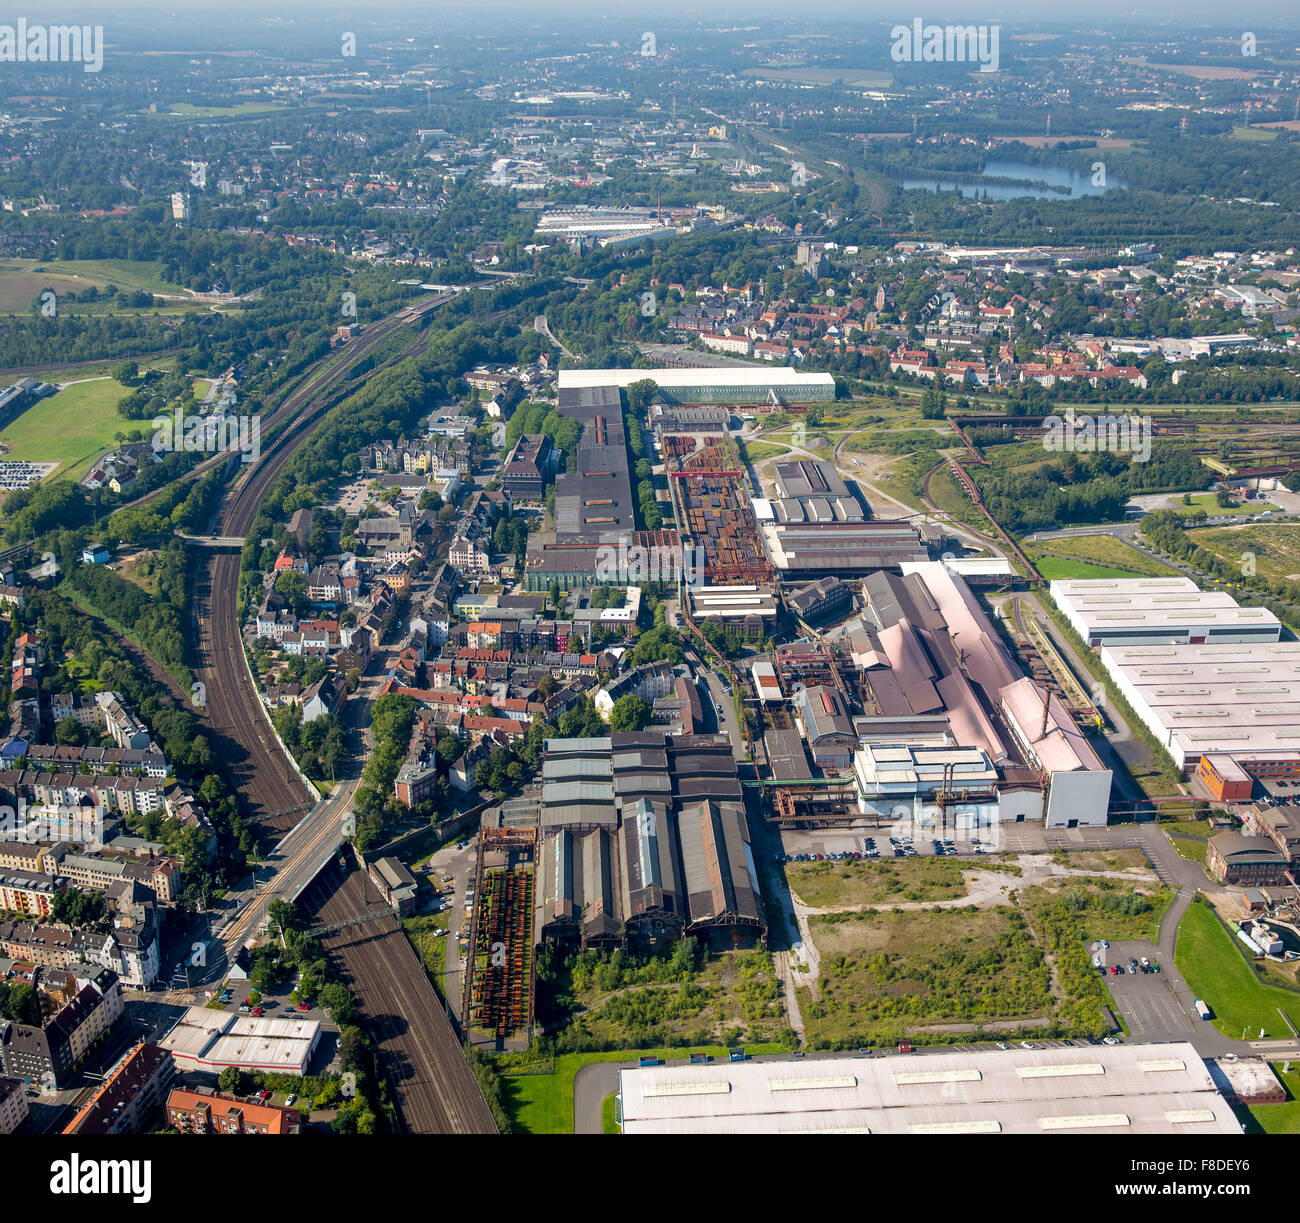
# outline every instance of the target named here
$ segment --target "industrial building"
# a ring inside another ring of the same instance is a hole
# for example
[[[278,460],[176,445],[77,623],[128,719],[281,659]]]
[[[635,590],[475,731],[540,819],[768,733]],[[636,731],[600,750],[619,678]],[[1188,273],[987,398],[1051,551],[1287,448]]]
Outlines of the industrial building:
[[[999,690],[1000,710],[1024,761],[1047,780],[1047,792],[1044,818],[1046,827],[1106,826],[1112,777],[1059,699],[1038,686],[1027,677]]]
[[[555,480],[556,536],[565,537],[618,533],[631,534],[636,528],[620,387],[598,383],[559,391],[558,413],[575,420],[582,426],[574,463]]]
[[[368,871],[369,877],[385,900],[402,917],[412,916],[415,912],[418,883],[404,864],[396,858],[391,856],[377,859],[369,864]]]
[[[1227,753],[1241,759],[1300,751],[1300,642],[1270,641],[1231,644],[1111,645],[1100,650],[1101,661],[1134,711],[1185,772],[1197,770],[1203,755]],[[1234,781],[1241,780],[1224,764]]]
[[[730,741],[723,735],[680,735],[647,731],[590,739],[547,740],[540,795],[536,938],[578,941],[585,946],[650,947],[682,933],[697,935],[722,948],[762,940],[766,931],[759,885]]]
[[[915,526],[906,521],[878,520],[853,522],[831,521],[777,521],[769,502],[755,501],[752,506],[772,564],[790,581],[811,580],[827,576],[848,577],[886,569],[899,570],[904,563],[928,561],[928,552]]]
[[[776,464],[774,478],[776,496],[770,503],[774,519],[779,522],[862,522],[866,516],[861,506],[850,492],[839,473],[832,464],[819,460],[801,459]]]
[[[709,367],[636,369],[561,369],[558,375],[558,385],[562,398],[566,390],[611,387],[617,390],[646,379],[652,379],[659,388],[658,398],[667,404],[746,405],[804,404],[835,401],[835,379],[828,373],[800,373],[784,367]]]
[[[518,441],[501,468],[501,485],[516,503],[541,501],[546,481],[555,473],[558,456],[553,449],[549,438],[544,435],[523,435]]]
[[[692,618],[697,621],[714,619],[721,624],[739,626],[748,637],[756,637],[770,631],[779,613],[775,593],[769,585],[712,585],[688,589]]]
[[[841,694],[832,687],[815,686],[802,689],[795,695],[795,707],[802,729],[815,763],[820,767],[841,770],[850,768],[858,741],[856,733]]]
[[[1202,592],[1192,580],[1183,577],[1161,578],[1144,577],[1131,579],[1060,579],[1050,582],[1049,594],[1085,642],[1090,646],[1127,645],[1153,643],[1251,643],[1278,642],[1282,627],[1276,616],[1265,608],[1242,607],[1227,592]]]
[[[1129,1045],[817,1059],[624,1068],[621,1072],[617,1112],[624,1134],[678,1133],[854,1133],[934,1135],[971,1134],[1193,1134],[1240,1135],[1243,1129],[1190,1042],[1157,1045]]]
[[[1213,877],[1226,886],[1259,887],[1280,886],[1292,881],[1286,877],[1292,872],[1291,858],[1266,837],[1244,835],[1234,832],[1224,832],[1211,837],[1207,845],[1206,867]]]
[[[227,1066],[235,1066],[243,1070],[275,1072],[304,1075],[321,1038],[321,1023],[304,1018],[253,1017],[198,1007],[189,1008],[173,1028],[159,1043],[174,1059],[181,1069],[218,1073]]]
[[[828,576],[786,594],[786,602],[791,613],[807,624],[815,624],[826,619],[847,614],[853,607],[852,588],[835,576]]]

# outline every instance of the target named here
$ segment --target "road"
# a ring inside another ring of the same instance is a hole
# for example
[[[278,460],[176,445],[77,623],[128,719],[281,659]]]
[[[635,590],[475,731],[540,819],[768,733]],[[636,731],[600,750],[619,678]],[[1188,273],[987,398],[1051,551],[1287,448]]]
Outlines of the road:
[[[715,708],[714,721],[718,733],[726,734],[731,742],[736,760],[745,760],[745,743],[736,716],[734,700],[717,674],[700,660],[692,651],[687,658],[695,672],[704,679],[707,690]]]
[[[545,338],[560,351],[563,355],[572,359],[576,359],[574,354],[563,345],[552,333],[545,315],[540,314],[535,317],[534,324],[534,330]]]

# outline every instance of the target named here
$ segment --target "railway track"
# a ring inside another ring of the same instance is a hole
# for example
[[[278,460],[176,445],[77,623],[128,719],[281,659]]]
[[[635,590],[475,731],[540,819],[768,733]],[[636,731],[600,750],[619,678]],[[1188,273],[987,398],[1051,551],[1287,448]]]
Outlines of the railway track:
[[[276,840],[292,829],[312,807],[314,798],[274,734],[246,666],[238,614],[239,555],[232,553],[204,553],[195,565],[194,604],[197,622],[195,675],[204,692],[215,752],[225,765],[229,780],[244,797],[250,818],[262,834]],[[308,378],[273,414],[271,421],[293,419],[224,497],[216,516],[215,535],[243,537],[251,528],[262,500],[292,455],[328,409],[361,384],[368,375],[350,379],[345,376],[394,331],[418,321],[423,314],[450,299],[444,294],[375,323],[349,361],[331,363],[329,369]],[[411,354],[423,340],[417,336],[386,362],[384,368]]]
[[[455,1031],[420,962],[395,917],[390,914],[364,923],[350,924],[319,938],[333,967],[352,992],[377,1049],[380,1069],[390,1083],[400,1126],[405,1132],[423,1134],[496,1134],[497,1128],[464,1054]],[[385,904],[349,857],[346,869],[336,860],[323,870],[301,898],[300,909],[312,924],[330,925],[349,921]]]

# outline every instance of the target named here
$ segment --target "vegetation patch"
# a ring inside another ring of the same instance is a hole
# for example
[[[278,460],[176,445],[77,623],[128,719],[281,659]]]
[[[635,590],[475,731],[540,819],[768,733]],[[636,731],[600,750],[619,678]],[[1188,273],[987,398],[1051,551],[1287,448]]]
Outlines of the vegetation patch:
[[[819,997],[814,1000],[809,990],[799,990],[808,1046],[827,1049],[892,1042],[920,1025],[950,1023],[978,1025],[993,1021],[1027,1020],[1047,1016],[1052,1008],[1051,978],[1041,950],[1022,912],[1006,906],[983,910],[969,907],[941,910],[870,912],[811,917],[813,939],[821,953]]]
[[[967,893],[962,864],[952,858],[918,857],[911,859],[884,859],[877,861],[831,861],[786,863],[786,876],[790,887],[807,906],[822,909],[840,909],[863,905],[891,904],[903,901],[927,902],[960,898]]]

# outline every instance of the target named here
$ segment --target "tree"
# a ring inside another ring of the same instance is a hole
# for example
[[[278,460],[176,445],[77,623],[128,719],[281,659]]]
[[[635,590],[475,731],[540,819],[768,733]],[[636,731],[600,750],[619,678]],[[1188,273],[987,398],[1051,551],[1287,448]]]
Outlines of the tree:
[[[218,1087],[221,1092],[228,1095],[241,1096],[245,1094],[244,1072],[238,1067],[233,1065],[224,1067],[218,1076]]]
[[[630,693],[616,700],[611,710],[610,723],[611,731],[618,733],[639,731],[649,724],[653,711],[653,707],[650,702],[635,694]]]
[[[116,363],[110,370],[110,376],[124,386],[131,386],[139,376],[139,368],[137,362],[130,360]]]

